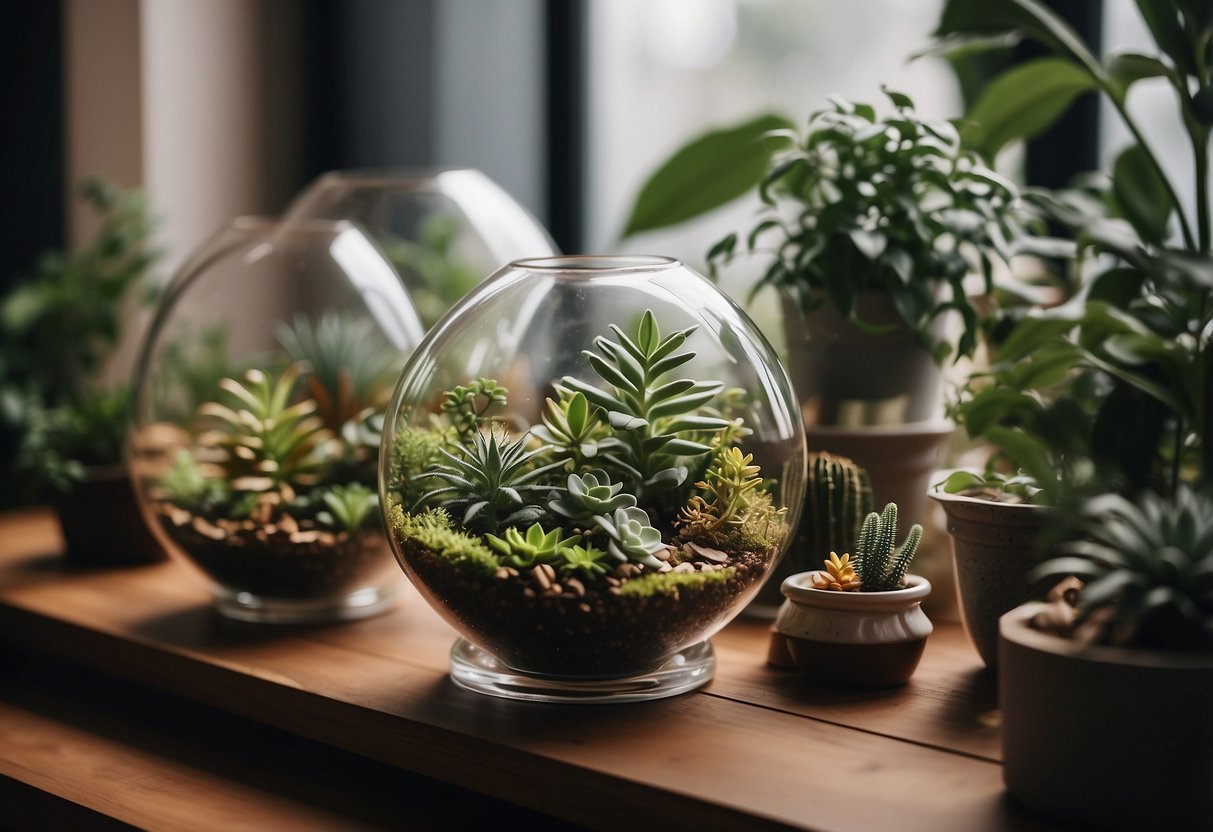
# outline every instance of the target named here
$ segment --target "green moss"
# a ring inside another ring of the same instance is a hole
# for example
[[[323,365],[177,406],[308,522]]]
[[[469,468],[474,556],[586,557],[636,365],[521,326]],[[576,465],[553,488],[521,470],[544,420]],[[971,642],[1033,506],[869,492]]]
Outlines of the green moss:
[[[661,595],[679,596],[681,590],[696,590],[713,583],[723,583],[734,579],[735,571],[732,567],[723,570],[707,572],[679,572],[651,573],[628,581],[619,588],[619,595],[645,598]]]
[[[412,506],[422,495],[435,486],[434,481],[422,475],[439,460],[439,450],[443,446],[445,437],[441,431],[423,428],[405,427],[398,431],[393,445],[388,477],[389,488],[399,493],[404,505]]]
[[[454,564],[464,565],[490,575],[496,572],[501,564],[499,560],[480,539],[455,528],[448,513],[441,509],[429,509],[414,515],[405,512],[399,502],[393,500],[388,508],[387,515],[390,529],[397,539],[417,545]]]

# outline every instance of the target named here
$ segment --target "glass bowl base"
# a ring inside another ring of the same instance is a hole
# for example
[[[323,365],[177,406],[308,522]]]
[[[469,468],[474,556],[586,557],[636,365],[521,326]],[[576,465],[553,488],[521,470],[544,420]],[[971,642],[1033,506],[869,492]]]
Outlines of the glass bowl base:
[[[396,593],[393,586],[363,588],[348,594],[314,599],[284,599],[222,589],[216,589],[216,608],[223,617],[246,622],[276,624],[301,624],[328,623],[361,619],[385,612],[393,605]]]
[[[524,701],[591,704],[635,702],[669,697],[693,690],[708,683],[713,678],[716,662],[710,641],[699,642],[676,653],[655,669],[632,676],[606,679],[586,679],[532,675],[510,668],[490,653],[461,638],[452,647],[450,664],[452,680],[461,688],[493,696]]]

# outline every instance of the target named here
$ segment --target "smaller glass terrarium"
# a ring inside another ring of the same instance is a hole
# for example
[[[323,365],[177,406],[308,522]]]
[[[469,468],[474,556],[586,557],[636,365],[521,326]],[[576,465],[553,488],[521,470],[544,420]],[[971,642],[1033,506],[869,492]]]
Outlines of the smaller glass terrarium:
[[[299,622],[357,618],[386,608],[400,580],[382,531],[375,481],[380,433],[392,382],[421,336],[421,324],[396,273],[366,236],[350,222],[284,223],[241,217],[193,254],[169,286],[145,342],[138,368],[130,465],[144,516],[167,549],[194,564],[214,582],[219,611],[227,616],[248,621]]]
[[[652,257],[556,257],[517,261],[484,282],[433,329],[405,369],[387,412],[380,472],[381,494],[391,542],[406,573],[429,601],[462,635],[451,653],[452,678],[463,687],[499,696],[548,701],[623,701],[672,695],[707,683],[715,663],[708,640],[750,601],[785,550],[801,503],[805,462],[803,432],[787,377],[766,340],[739,308],[706,279],[672,259]]]

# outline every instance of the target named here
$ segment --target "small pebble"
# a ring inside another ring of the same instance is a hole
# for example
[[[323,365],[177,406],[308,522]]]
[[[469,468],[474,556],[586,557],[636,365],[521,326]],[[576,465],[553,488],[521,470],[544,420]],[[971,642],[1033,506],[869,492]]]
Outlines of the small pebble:
[[[532,569],[532,575],[535,581],[544,592],[550,589],[553,582],[541,565]]]
[[[496,570],[495,575],[496,579],[507,579],[511,577],[507,568],[501,567]]]
[[[579,610],[585,613],[590,613],[592,610],[591,606],[585,602],[583,602],[579,604]]]
[[[657,571],[660,573],[665,573],[673,571],[673,569],[669,563],[667,562],[661,564],[661,567]]]
[[[696,571],[694,565],[689,562],[683,562],[674,567],[673,571],[677,573],[692,573]]]
[[[606,580],[609,585],[613,587],[617,587],[621,585],[622,582],[619,579],[612,576],[607,576]]]
[[[578,579],[570,577],[566,579],[565,583],[569,590],[579,597],[583,597],[586,591],[584,586]]]
[[[534,590],[530,587],[525,587],[523,593],[526,598],[535,598],[536,594]]]

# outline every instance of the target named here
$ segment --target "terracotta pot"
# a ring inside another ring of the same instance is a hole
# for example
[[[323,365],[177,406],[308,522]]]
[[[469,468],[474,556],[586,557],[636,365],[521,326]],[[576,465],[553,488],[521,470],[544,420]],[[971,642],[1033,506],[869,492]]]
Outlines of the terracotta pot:
[[[930,582],[918,576],[907,575],[905,588],[887,592],[838,592],[813,588],[812,581],[818,570],[790,575],[780,587],[786,599],[777,616],[775,626],[796,669],[807,678],[828,684],[856,687],[882,687],[905,683],[916,669],[933,626],[921,608],[921,602],[932,591]],[[780,649],[772,649],[772,657],[779,655]]]
[[[938,419],[943,411],[941,369],[900,318],[887,292],[866,292],[857,299],[856,309],[861,320],[894,329],[878,336],[863,331],[840,315],[829,301],[805,316],[793,296],[783,294],[782,309],[789,356],[788,371],[802,406],[805,425],[843,425],[850,427],[899,424]],[[932,325],[932,332],[938,339],[946,330],[946,321],[941,315]]]
[[[64,564],[75,567],[99,567],[146,564],[166,560],[166,554],[146,525],[137,504],[127,469],[122,466],[99,466],[88,469],[85,480],[76,484],[70,493],[56,495],[52,502],[65,540]]]
[[[1038,811],[1111,829],[1213,830],[1213,654],[1175,654],[1107,647],[1084,648],[1070,640],[1032,629],[1029,622],[1041,605],[1029,603],[1005,614],[1001,620],[999,692],[1002,712],[1004,779],[1010,793]]]
[[[1027,575],[1038,561],[1036,540],[1050,513],[1050,508],[1025,504],[1003,503],[933,490],[928,496],[940,503],[947,516],[947,528],[951,538],[955,577],[964,628],[986,666],[996,670],[998,661],[999,619],[1006,612],[1023,603],[1044,587],[1031,586]]]

